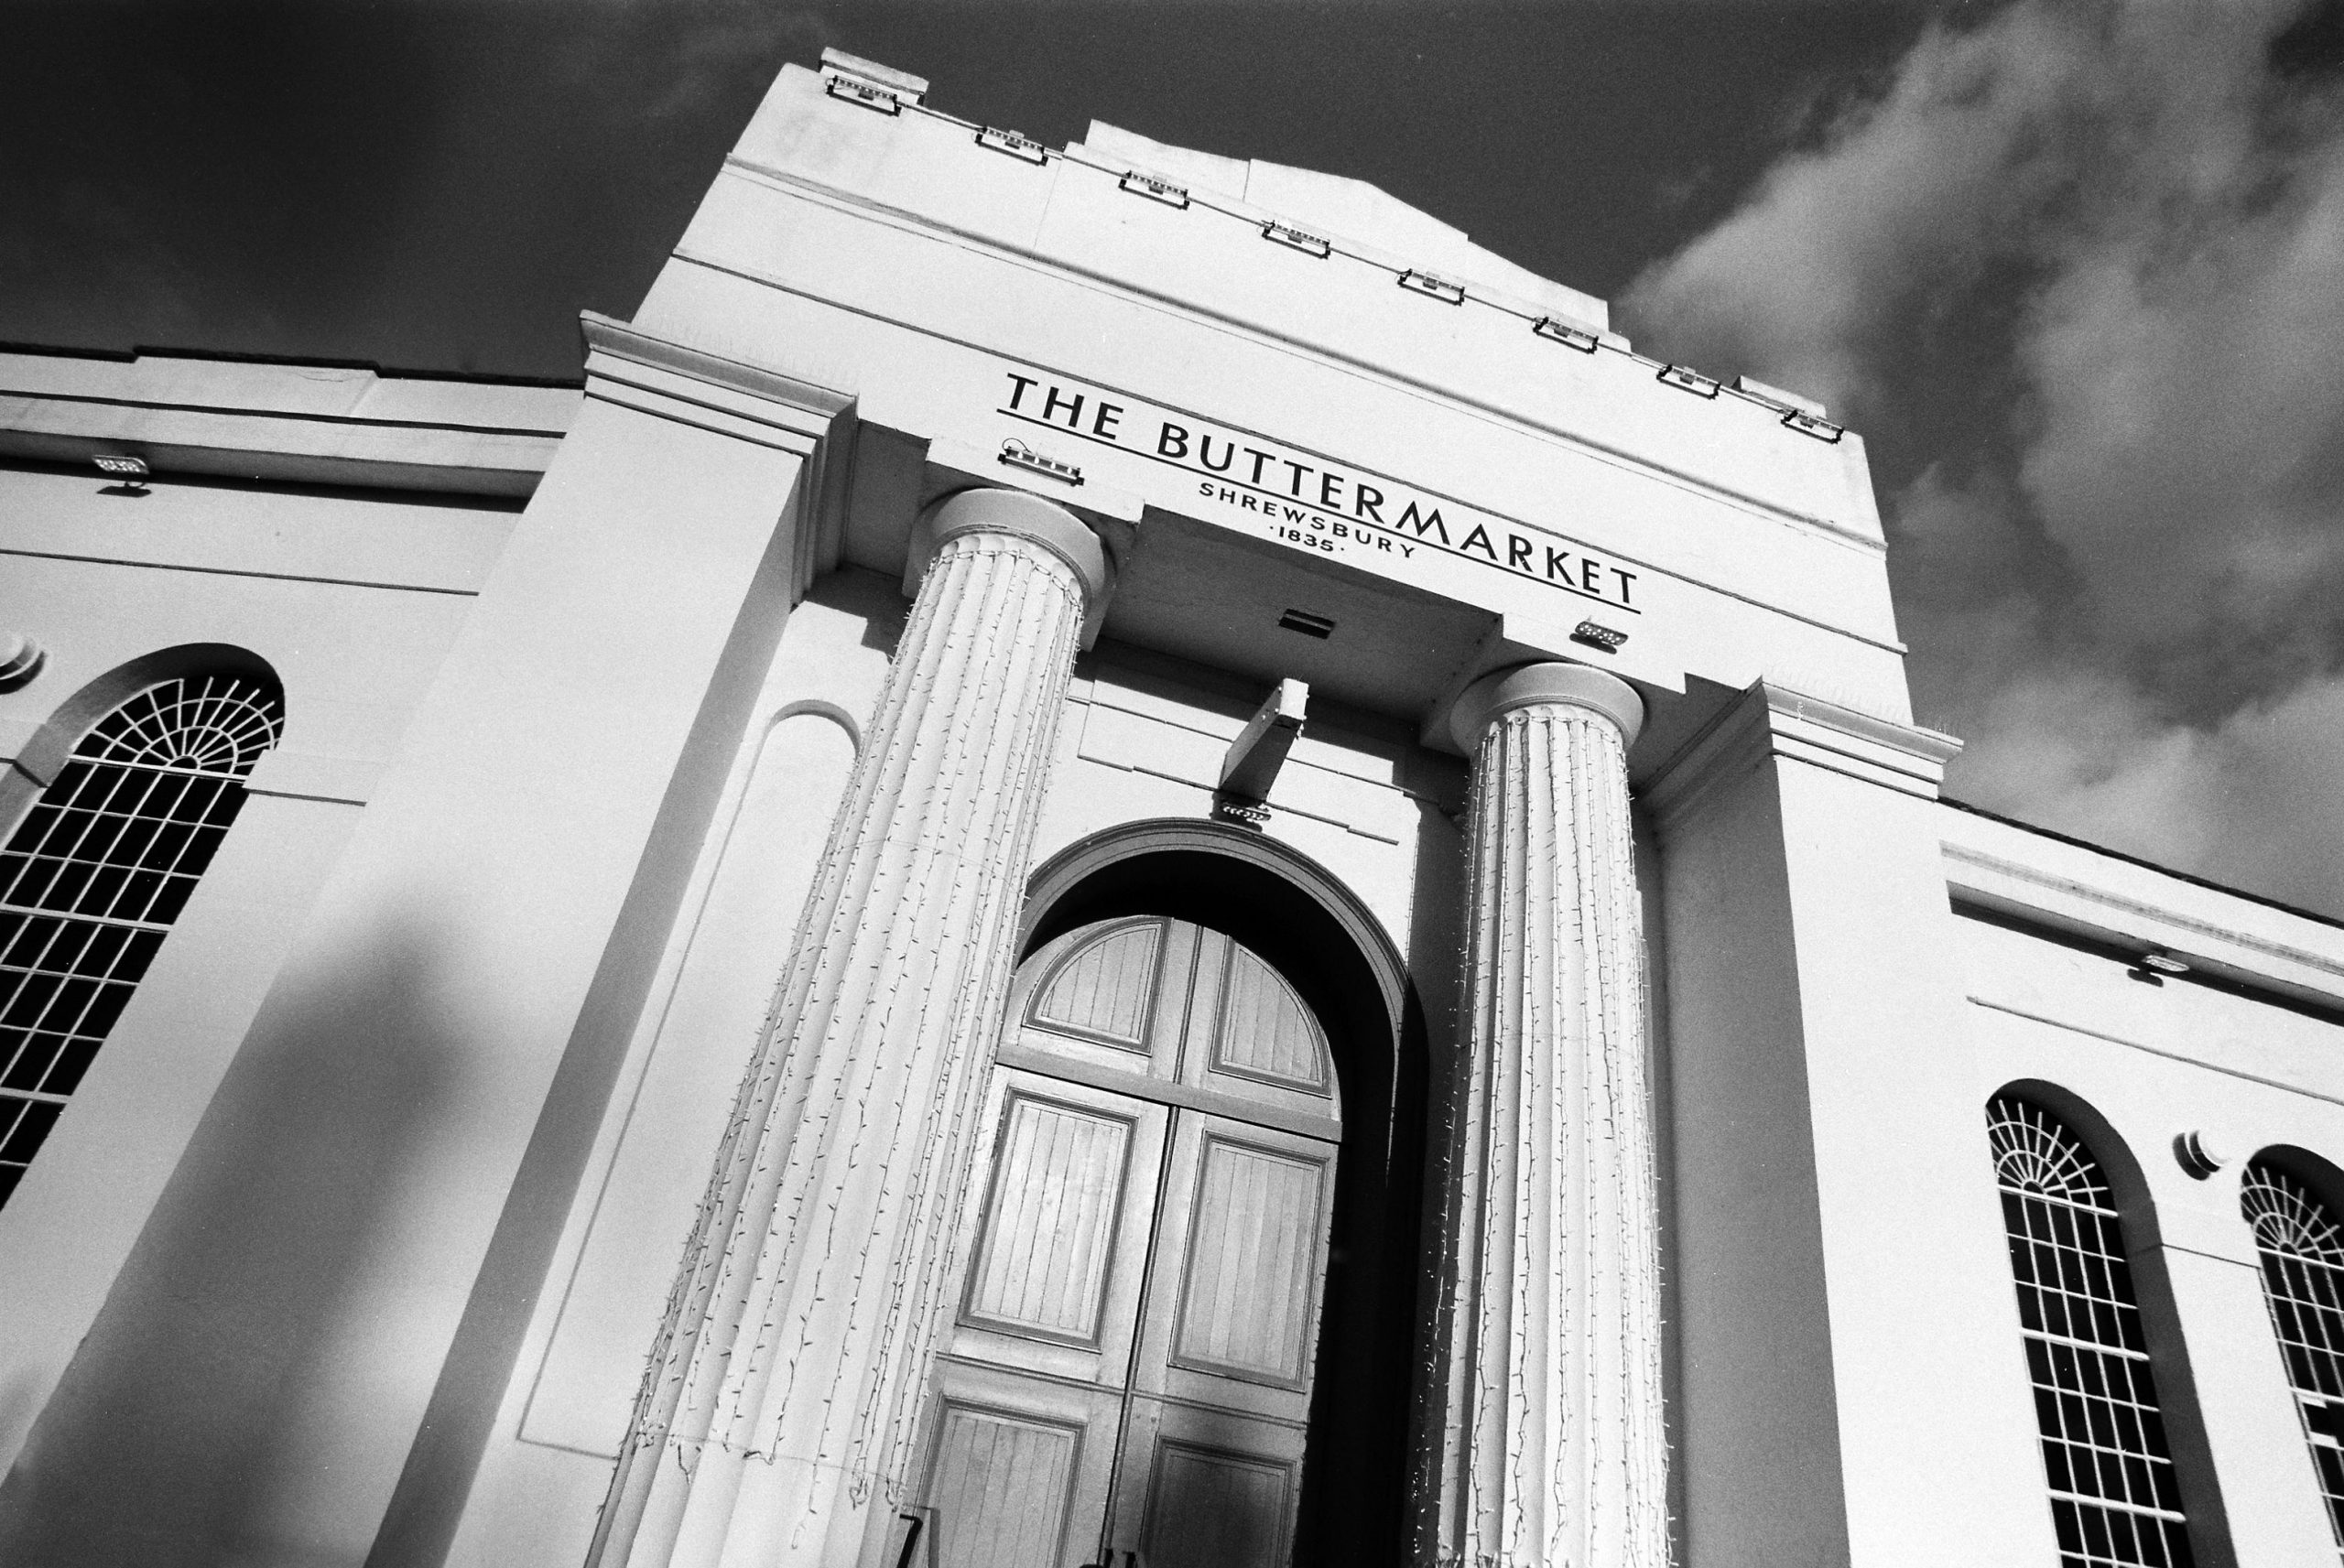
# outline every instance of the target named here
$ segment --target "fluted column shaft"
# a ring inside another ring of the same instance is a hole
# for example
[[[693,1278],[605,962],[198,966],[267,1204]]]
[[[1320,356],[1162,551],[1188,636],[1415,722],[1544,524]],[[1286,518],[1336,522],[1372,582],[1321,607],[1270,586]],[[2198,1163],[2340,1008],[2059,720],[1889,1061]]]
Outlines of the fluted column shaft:
[[[787,970],[722,1143],[598,1531],[592,1561],[605,1568],[721,1568],[853,1563],[875,1510],[886,1517],[899,1501],[947,1283],[951,1227],[970,1155],[974,1111],[1014,970],[1015,926],[1047,767],[1087,609],[1107,588],[1098,541],[1065,511],[1015,492],[970,492],[922,520],[936,546],[835,822]]]
[[[1561,664],[1527,666],[1478,682],[1460,706],[1455,732],[1474,763],[1460,1046],[1441,1107],[1433,1218],[1438,1289],[1418,1412],[1415,1487],[1417,1562],[1483,1568],[1663,1568],[1668,1560],[1655,1177],[1646,1054],[1644,949],[1633,860],[1625,752],[1643,715],[1633,690],[1602,673]]]

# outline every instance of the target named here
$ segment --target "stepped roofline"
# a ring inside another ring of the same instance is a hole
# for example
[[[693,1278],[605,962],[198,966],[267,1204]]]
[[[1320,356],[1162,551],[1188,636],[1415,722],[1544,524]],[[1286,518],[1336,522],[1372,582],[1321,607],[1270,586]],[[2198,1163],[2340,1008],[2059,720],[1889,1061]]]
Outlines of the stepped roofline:
[[[1325,235],[1404,254],[1438,271],[1537,304],[1596,329],[1610,330],[1608,305],[1598,297],[1554,282],[1470,242],[1466,233],[1363,180],[1263,160],[1229,157],[1165,143],[1094,119],[1079,148],[1107,161],[1120,161],[1254,207]]]

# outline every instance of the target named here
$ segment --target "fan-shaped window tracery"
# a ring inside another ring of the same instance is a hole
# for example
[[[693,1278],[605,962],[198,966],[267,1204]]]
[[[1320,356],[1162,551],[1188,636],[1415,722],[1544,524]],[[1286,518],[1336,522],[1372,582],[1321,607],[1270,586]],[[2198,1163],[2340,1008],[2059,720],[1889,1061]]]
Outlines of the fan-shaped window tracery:
[[[2101,1166],[2074,1132],[2047,1108],[2005,1095],[1989,1104],[1990,1139],[2004,1216],[2062,1568],[2187,1568],[2193,1562],[2177,1481],[2112,1193]]]
[[[2250,1165],[2241,1183],[2241,1206],[2259,1249],[2265,1295],[2336,1541],[2344,1550],[2344,1232],[2334,1212],[2305,1184],[2273,1164],[2259,1161]]]
[[[244,675],[212,674],[165,680],[136,692],[94,724],[0,850],[0,1203],[5,1203],[87,1071],[243,805],[245,775],[282,733],[283,703],[274,686]]]

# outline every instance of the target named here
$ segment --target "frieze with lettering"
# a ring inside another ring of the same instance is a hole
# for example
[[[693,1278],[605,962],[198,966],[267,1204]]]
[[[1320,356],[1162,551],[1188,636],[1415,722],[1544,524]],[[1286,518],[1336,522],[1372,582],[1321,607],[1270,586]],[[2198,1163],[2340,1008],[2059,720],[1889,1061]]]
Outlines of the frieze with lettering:
[[[1557,615],[1600,604],[1615,615],[1642,616],[1643,569],[1617,563],[1545,529],[1422,492],[1386,476],[1329,461],[1323,457],[1044,373],[1004,370],[994,413],[1030,427],[1106,447],[1183,473],[1192,503],[1177,510],[1215,516],[1291,546],[1339,559],[1472,602],[1484,602],[1490,589],[1457,580],[1449,568],[1459,564],[1552,591]]]

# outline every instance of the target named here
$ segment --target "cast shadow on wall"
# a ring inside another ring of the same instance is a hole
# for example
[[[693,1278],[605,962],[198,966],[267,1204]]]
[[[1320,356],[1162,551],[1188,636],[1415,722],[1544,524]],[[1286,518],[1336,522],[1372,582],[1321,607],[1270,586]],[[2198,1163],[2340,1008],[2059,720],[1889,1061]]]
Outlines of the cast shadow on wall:
[[[299,1449],[304,1411],[343,1313],[382,1287],[374,1264],[391,1194],[417,1162],[432,1119],[453,1099],[461,1033],[432,1008],[432,940],[410,920],[378,932],[330,993],[263,1017],[230,1069],[96,1320],[0,1491],[0,1561],[15,1568],[146,1568],[151,1564],[312,1563],[334,1553],[270,1511],[274,1480],[320,1462]]]

